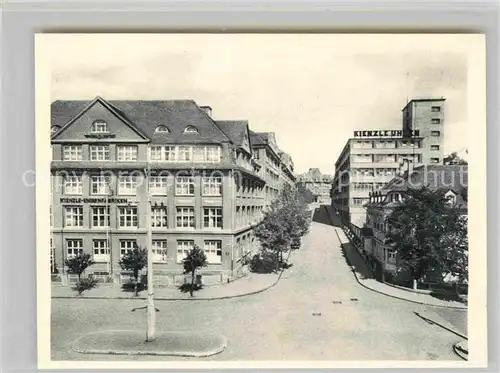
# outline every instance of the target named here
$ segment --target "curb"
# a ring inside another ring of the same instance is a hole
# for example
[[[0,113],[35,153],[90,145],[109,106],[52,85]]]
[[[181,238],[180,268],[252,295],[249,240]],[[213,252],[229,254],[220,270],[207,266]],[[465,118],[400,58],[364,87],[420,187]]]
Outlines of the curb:
[[[238,298],[246,296],[258,294],[268,290],[274,287],[280,280],[284,271],[284,267],[280,272],[277,278],[274,282],[267,286],[258,290],[247,293],[225,296],[216,297],[194,298],[196,297],[188,298],[154,298],[154,300],[163,301],[199,301],[222,300],[227,299]],[[146,300],[146,297],[126,297],[118,296],[114,297],[96,296],[74,297],[76,296],[51,296],[51,299],[102,299],[133,300],[139,299],[140,300]],[[288,257],[286,262],[288,264]]]
[[[214,349],[210,349],[204,352],[186,351],[174,351],[170,352],[166,351],[151,351],[129,350],[98,349],[81,349],[74,346],[83,336],[75,340],[71,343],[73,351],[84,354],[116,355],[138,355],[145,356],[143,355],[158,356],[167,356],[190,357],[207,357],[215,355],[220,353],[226,349],[227,345],[227,338],[221,335],[220,337],[223,341],[220,347]]]
[[[460,343],[462,342],[459,342],[455,344],[454,343],[453,348],[454,352],[461,358],[464,360],[468,361],[468,350],[466,350],[460,346]]]
[[[414,311],[414,314],[419,317],[425,321],[429,322],[438,326],[462,338],[465,340],[468,340],[468,337],[457,331],[447,326],[440,322],[438,322],[418,312]]]
[[[367,289],[376,293],[390,297],[396,299],[402,300],[413,303],[423,305],[435,307],[445,308],[452,309],[467,311],[469,309],[466,307],[452,306],[442,305],[438,305],[412,300],[405,298],[400,297],[390,294],[388,294],[370,287],[364,284],[359,280],[358,276],[352,266],[350,266],[352,272],[358,283],[363,287]],[[335,232],[340,242],[340,237],[336,229]],[[351,245],[355,246],[350,239],[346,236],[351,244]],[[330,220],[333,224],[330,214],[328,213]],[[350,263],[352,261],[348,258]]]

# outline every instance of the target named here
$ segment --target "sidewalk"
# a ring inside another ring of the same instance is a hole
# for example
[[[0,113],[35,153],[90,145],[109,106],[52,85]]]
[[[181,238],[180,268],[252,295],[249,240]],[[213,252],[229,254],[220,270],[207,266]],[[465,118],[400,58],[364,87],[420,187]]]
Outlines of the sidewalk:
[[[455,301],[447,301],[438,299],[428,294],[422,294],[409,291],[394,287],[376,280],[373,275],[367,264],[345,234],[341,227],[334,227],[335,230],[341,244],[345,244],[346,254],[350,262],[354,274],[358,282],[363,286],[371,290],[391,297],[408,301],[420,304],[433,306],[467,310],[467,306],[462,303]],[[334,218],[330,208],[326,208],[333,224]]]
[[[254,294],[264,291],[274,286],[280,280],[280,274],[261,274],[251,273],[244,277],[228,284],[224,284],[207,286],[193,293],[193,297],[188,293],[181,292],[178,287],[158,287],[154,289],[154,294],[155,300],[201,300],[224,299],[237,297]],[[123,291],[119,285],[105,284],[100,284],[97,288],[84,292],[80,298],[97,299],[146,299],[147,291],[140,292],[137,298],[130,292]],[[76,298],[77,296],[75,291],[71,289],[71,285],[62,285],[58,283],[52,283],[51,298]]]

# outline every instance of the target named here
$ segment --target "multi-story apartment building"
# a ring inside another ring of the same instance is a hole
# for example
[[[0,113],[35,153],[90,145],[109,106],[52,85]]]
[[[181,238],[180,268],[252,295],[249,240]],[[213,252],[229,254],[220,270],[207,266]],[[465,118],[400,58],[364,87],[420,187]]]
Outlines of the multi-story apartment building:
[[[371,233],[364,238],[364,254],[380,280],[383,281],[394,275],[397,269],[398,258],[396,246],[387,242],[386,233],[389,228],[386,220],[392,211],[404,198],[405,192],[410,188],[419,188],[425,185],[432,190],[444,190],[451,203],[463,210],[463,214],[467,215],[467,201],[468,169],[466,165],[422,165],[400,177],[395,178],[379,191],[370,193],[369,201],[366,206],[367,216],[366,231]]]
[[[259,175],[266,183],[264,190],[264,210],[268,209],[272,202],[278,195],[280,190],[282,179],[282,164],[280,156],[280,151],[276,143],[275,137],[275,133],[258,133],[250,131],[250,136],[254,158],[261,167]]]
[[[302,174],[297,177],[297,186],[299,189],[304,189],[310,191],[312,194],[312,202],[316,203],[327,204],[329,205],[331,202],[331,196],[332,178],[330,175],[322,174],[319,168],[310,168],[307,173]]]
[[[241,270],[241,259],[258,247],[252,230],[260,220],[267,201],[266,180],[261,176],[263,167],[255,160],[248,123],[244,121],[214,121],[209,107],[202,107],[190,100],[154,101],[107,101],[98,97],[91,101],[55,101],[52,105],[52,185],[51,228],[54,263],[64,276],[64,259],[81,252],[91,253],[96,264],[90,268],[94,273],[120,281],[122,272],[118,264],[120,257],[135,246],[147,247],[147,226],[151,223],[155,282],[168,284],[182,280],[182,260],[190,248],[197,245],[205,251],[210,265],[203,270],[205,281],[221,281],[238,276]],[[147,221],[147,209],[151,212],[151,221]]]
[[[423,164],[443,164],[443,153],[442,144],[444,135],[443,126],[443,109],[444,99],[411,100],[403,111],[403,125],[401,130],[370,130],[354,131],[354,136],[348,140],[335,164],[335,173],[332,184],[332,207],[352,229],[359,232],[366,222],[366,211],[364,206],[368,201],[370,192],[379,190],[395,176],[407,168],[410,162],[413,168]],[[435,119],[439,119],[439,123],[434,123]]]
[[[422,159],[422,164],[442,164],[444,156],[443,146],[444,142],[444,98],[433,99],[432,97],[427,99],[411,99],[403,109],[403,130],[405,135],[409,134],[413,131],[418,131],[423,140],[422,147],[423,148]]]

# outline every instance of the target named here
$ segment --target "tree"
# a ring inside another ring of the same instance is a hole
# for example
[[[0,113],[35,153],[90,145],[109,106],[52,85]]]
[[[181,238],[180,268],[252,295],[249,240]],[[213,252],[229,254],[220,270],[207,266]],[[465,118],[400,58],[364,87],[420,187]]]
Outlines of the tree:
[[[78,282],[82,281],[81,280],[81,276],[87,268],[96,263],[92,259],[90,254],[86,253],[80,253],[70,257],[65,260],[65,263],[68,268],[68,273],[72,274],[76,274],[78,277]]]
[[[184,274],[191,273],[191,278],[190,295],[193,296],[195,277],[195,273],[198,268],[204,267],[208,265],[207,259],[205,254],[203,250],[196,245],[187,253],[187,256],[183,260]]]
[[[442,280],[446,274],[451,272],[462,278],[466,276],[467,260],[467,227],[464,223],[463,211],[456,206],[449,204],[444,191],[433,191],[428,188],[424,187],[420,189],[408,189],[403,202],[393,209],[387,219],[389,229],[386,235],[388,243],[392,243],[397,251],[398,267],[408,271],[414,282],[413,286],[416,288],[417,281],[421,280],[431,272],[439,274]]]
[[[300,241],[300,238],[308,232],[311,215],[306,203],[297,189],[288,184],[285,184],[277,197],[272,203],[269,211],[265,212],[264,217],[260,225],[256,227],[255,234],[259,240],[263,250],[274,253],[276,260],[276,269],[279,269],[280,263],[283,263],[283,252],[287,251],[293,243]]]
[[[65,260],[65,265],[67,266],[69,274],[75,274],[78,276],[78,280],[73,289],[78,292],[78,295],[81,295],[84,291],[89,290],[97,286],[97,280],[91,277],[83,279],[82,280],[81,276],[87,268],[94,264],[94,262],[91,257],[89,253],[80,253]]]
[[[134,280],[134,291],[136,296],[140,293],[139,280],[139,273],[147,264],[147,249],[136,246],[131,250],[125,253],[122,257],[119,262],[120,267],[125,270],[132,271]]]
[[[452,152],[452,153],[444,157],[443,162],[446,165],[467,165],[468,163],[467,161],[463,159],[458,156],[457,152]]]

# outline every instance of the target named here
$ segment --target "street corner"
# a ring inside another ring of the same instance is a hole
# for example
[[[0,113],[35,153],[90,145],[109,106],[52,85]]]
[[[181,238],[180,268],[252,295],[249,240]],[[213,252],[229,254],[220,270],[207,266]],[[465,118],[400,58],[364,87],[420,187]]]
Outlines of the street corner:
[[[152,341],[146,341],[146,332],[127,330],[108,330],[89,333],[79,338],[72,342],[72,349],[77,352],[87,354],[128,355],[149,355],[168,356],[191,357],[207,357],[221,353],[227,346],[227,340],[225,336],[211,333],[179,331],[177,332],[165,332],[157,333],[156,338]]]
[[[468,360],[468,342],[467,340],[456,343],[453,347],[455,352],[455,353],[463,359],[466,360]]]

